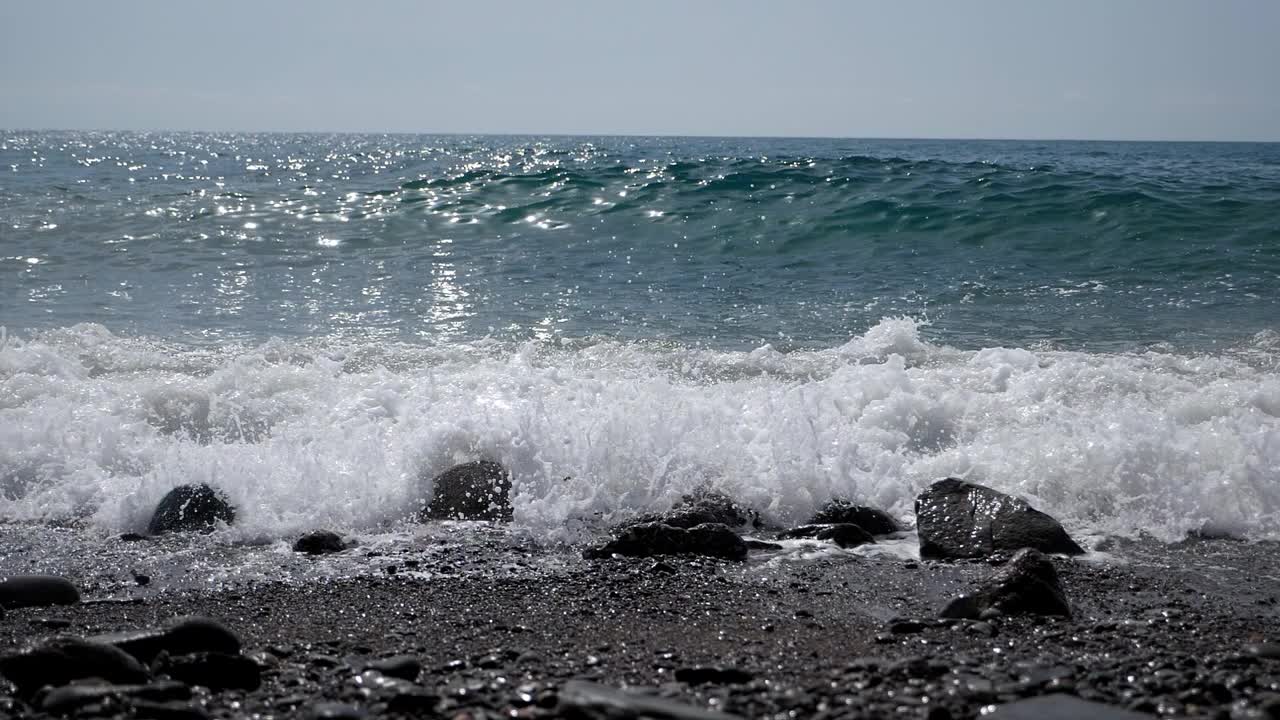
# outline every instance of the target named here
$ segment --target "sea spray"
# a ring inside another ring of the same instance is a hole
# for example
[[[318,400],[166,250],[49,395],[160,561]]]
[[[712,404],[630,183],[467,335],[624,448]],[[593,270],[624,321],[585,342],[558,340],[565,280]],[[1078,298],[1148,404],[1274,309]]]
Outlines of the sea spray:
[[[891,317],[835,348],[784,352],[765,347],[743,352],[619,341],[360,345],[340,340],[274,341],[212,349],[113,334],[92,324],[8,339],[0,352],[0,514],[11,520],[68,521],[79,517],[105,532],[140,531],[159,498],[179,483],[207,483],[223,490],[238,508],[237,532],[249,537],[277,538],[321,526],[362,533],[391,530],[422,506],[427,479],[456,462],[489,457],[512,469],[515,524],[546,540],[575,540],[615,520],[670,506],[683,494],[707,485],[731,494],[780,524],[801,522],[833,496],[877,506],[909,520],[914,496],[935,479],[955,475],[1023,496],[1077,530],[1174,539],[1206,526],[1259,538],[1279,537],[1280,379],[1259,353],[1106,353],[990,347],[971,352],[928,341],[913,320]]]

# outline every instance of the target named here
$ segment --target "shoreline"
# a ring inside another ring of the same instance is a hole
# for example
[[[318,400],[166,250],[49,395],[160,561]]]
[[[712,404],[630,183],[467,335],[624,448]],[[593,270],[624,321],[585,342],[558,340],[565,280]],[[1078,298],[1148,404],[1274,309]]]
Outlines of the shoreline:
[[[698,707],[749,717],[977,717],[986,707],[1059,691],[1118,707],[1176,717],[1268,717],[1262,708],[1280,708],[1280,661],[1274,657],[1280,593],[1274,558],[1280,545],[1269,541],[1194,540],[1168,545],[1147,541],[1118,541],[1119,562],[1053,558],[1075,617],[1003,617],[985,621],[938,621],[944,603],[996,571],[989,562],[939,562],[833,553],[816,559],[771,561],[766,551],[740,563],[685,556],[535,562],[545,551],[459,544],[458,551],[476,572],[411,576],[373,566],[369,575],[330,580],[256,583],[222,590],[156,590],[144,597],[116,596],[74,606],[10,609],[0,621],[0,643],[13,650],[54,635],[89,635],[163,626],[177,616],[200,615],[220,620],[240,636],[244,654],[262,667],[262,687],[253,691],[200,692],[180,704],[215,717],[288,717],[340,702],[369,717],[407,716],[410,705],[444,717],[599,717],[581,708],[576,716],[559,696],[573,679],[652,692]],[[361,671],[372,661],[407,654],[423,666],[417,681],[377,681]],[[9,687],[0,694],[0,711],[19,716],[27,711]],[[449,559],[421,553],[421,570],[447,566]]]

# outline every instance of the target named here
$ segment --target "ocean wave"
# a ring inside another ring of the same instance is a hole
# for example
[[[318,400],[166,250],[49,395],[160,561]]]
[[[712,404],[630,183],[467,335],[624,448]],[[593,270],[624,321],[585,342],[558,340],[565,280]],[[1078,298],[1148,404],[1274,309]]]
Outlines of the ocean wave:
[[[1273,337],[1264,334],[1236,349],[1214,353],[1093,353],[1008,347],[965,350],[929,342],[917,320],[889,317],[845,343],[824,349],[782,351],[767,345],[741,352],[663,343],[592,339],[515,343],[492,341],[416,344],[314,338],[210,348],[151,338],[118,336],[97,325],[80,325],[4,340],[0,347],[0,515],[11,520],[58,522],[76,518],[109,533],[141,529],[159,497],[178,483],[207,482],[222,488],[241,509],[237,532],[273,538],[320,526],[373,533],[393,526],[422,503],[425,480],[455,462],[486,456],[512,470],[516,524],[545,539],[573,539],[582,528],[673,504],[683,493],[707,484],[736,496],[778,523],[799,522],[830,497],[848,497],[911,518],[915,494],[938,477],[960,476],[1024,496],[1078,530],[1171,538],[1207,526],[1261,538],[1280,538],[1280,366]]]

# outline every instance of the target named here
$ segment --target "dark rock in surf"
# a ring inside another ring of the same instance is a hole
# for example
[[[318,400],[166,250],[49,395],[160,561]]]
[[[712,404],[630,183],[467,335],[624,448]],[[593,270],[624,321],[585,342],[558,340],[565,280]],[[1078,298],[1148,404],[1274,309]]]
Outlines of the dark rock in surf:
[[[705,523],[687,529],[656,522],[634,524],[623,528],[613,540],[583,553],[586,558],[606,558],[614,554],[639,557],[666,555],[693,554],[735,560],[745,560],[749,550],[743,539],[723,524]]]
[[[212,532],[220,522],[229,525],[235,521],[236,512],[223,494],[206,484],[190,484],[176,487],[164,496],[158,505],[148,526],[148,533],[152,535],[184,531]]]
[[[1024,501],[984,486],[953,478],[937,481],[918,496],[915,504],[921,557],[937,559],[978,558],[989,556],[999,551],[1013,552],[1022,548],[1032,548],[1046,553],[1083,554],[1084,550],[1074,542],[1054,518],[1033,508]]]
[[[689,529],[699,525],[711,523],[724,525],[730,528],[760,527],[761,523],[760,516],[756,511],[743,507],[727,495],[707,489],[702,489],[686,495],[669,511],[659,514],[648,514],[635,519],[634,524],[658,522],[674,527]]]
[[[340,552],[346,548],[343,538],[335,532],[324,530],[316,530],[301,536],[294,544],[292,549],[296,552],[300,552],[312,555],[316,555]]]
[[[23,652],[0,657],[0,673],[17,687],[20,693],[28,694],[46,685],[61,686],[80,679],[97,678],[112,683],[133,684],[145,682],[149,675],[145,667],[129,654],[111,645],[92,642],[76,638],[59,638]]]
[[[885,535],[900,531],[900,526],[892,517],[883,511],[870,507],[857,505],[845,500],[836,499],[828,502],[814,514],[809,524],[855,524],[872,535]]]
[[[858,525],[849,523],[837,523],[833,524],[816,524],[800,526],[783,532],[778,535],[779,539],[811,538],[830,541],[842,548],[847,548],[875,542],[871,534]]]
[[[59,605],[72,605],[80,602],[80,595],[76,587],[68,580],[62,577],[47,575],[15,575],[0,580],[0,607],[7,608],[40,607]]]
[[[782,550],[783,546],[779,544],[771,542],[753,539],[743,539],[749,550],[758,551],[775,551]]]
[[[189,685],[199,685],[214,691],[227,690],[256,690],[261,684],[261,667],[253,660],[238,654],[215,652],[201,652],[174,656],[161,655],[154,664],[155,671]]]
[[[501,465],[487,460],[453,466],[433,479],[433,498],[420,514],[421,520],[477,520],[501,522],[510,522],[514,516],[509,494],[512,488],[509,472]]]
[[[236,655],[241,649],[241,642],[234,632],[217,620],[201,617],[180,618],[164,630],[148,629],[99,635],[89,639],[94,642],[111,645],[128,653],[143,663],[149,664],[162,653],[181,655],[200,652],[217,652]]]
[[[995,614],[1006,615],[1032,614],[1071,617],[1071,612],[1052,561],[1036,549],[1023,548],[1006,565],[976,591],[953,599],[939,615],[944,618],[984,619]]]
[[[1154,716],[1096,702],[1086,700],[1067,694],[1058,693],[1020,700],[995,707],[993,711],[983,716],[988,720],[1074,720],[1078,718],[1088,718],[1092,720],[1148,720]]]

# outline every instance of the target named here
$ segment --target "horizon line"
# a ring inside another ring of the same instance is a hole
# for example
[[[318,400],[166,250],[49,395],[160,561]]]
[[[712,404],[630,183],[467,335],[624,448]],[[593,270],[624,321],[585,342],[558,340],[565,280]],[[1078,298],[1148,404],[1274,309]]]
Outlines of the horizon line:
[[[842,140],[865,141],[957,142],[1058,142],[1228,144],[1280,144],[1280,138],[1265,140],[1260,139],[1128,138],[1037,137],[959,136],[824,135],[731,134],[691,133],[571,132],[491,131],[480,132],[446,131],[374,130],[287,130],[201,129],[73,128],[0,127],[1,133],[33,132],[146,133],[235,134],[290,135],[364,135],[462,137],[643,138],[770,140]]]

